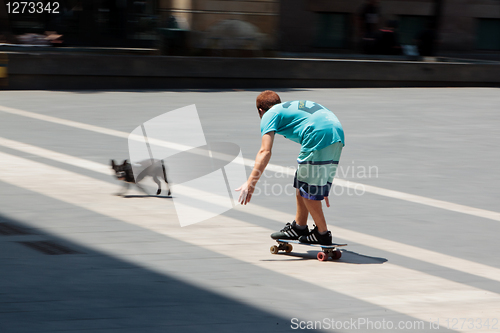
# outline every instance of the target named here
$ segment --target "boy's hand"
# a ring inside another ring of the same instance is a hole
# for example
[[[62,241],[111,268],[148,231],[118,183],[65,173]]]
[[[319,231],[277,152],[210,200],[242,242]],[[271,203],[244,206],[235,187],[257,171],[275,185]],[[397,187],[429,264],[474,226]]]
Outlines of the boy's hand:
[[[328,197],[325,197],[325,202],[327,207],[329,208],[330,206]]]
[[[241,205],[245,205],[250,202],[252,195],[254,191],[254,188],[249,186],[247,181],[244,184],[234,191],[240,191],[240,193],[238,201]]]

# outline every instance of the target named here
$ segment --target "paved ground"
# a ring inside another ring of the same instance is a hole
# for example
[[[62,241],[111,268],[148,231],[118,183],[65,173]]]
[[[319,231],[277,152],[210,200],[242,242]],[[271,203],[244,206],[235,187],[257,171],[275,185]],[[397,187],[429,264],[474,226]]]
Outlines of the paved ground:
[[[99,332],[280,332],[303,328],[342,332],[425,332],[443,331],[500,332],[500,263],[497,256],[500,215],[499,199],[500,89],[317,89],[280,91],[283,100],[306,99],[317,101],[335,112],[345,127],[346,143],[331,208],[325,211],[336,241],[349,243],[339,261],[319,262],[313,249],[297,246],[290,255],[271,255],[269,234],[294,217],[294,196],[263,194],[291,183],[288,175],[268,173],[260,184],[261,195],[255,196],[250,206],[236,208],[207,221],[180,228],[172,198],[146,198],[133,191],[125,198],[112,195],[121,188],[108,171],[109,160],[128,158],[127,134],[142,123],[165,112],[196,103],[207,140],[232,142],[240,146],[244,157],[252,160],[259,147],[259,121],[254,104],[257,91],[83,92],[0,92],[0,332],[72,332],[77,330]],[[277,138],[271,162],[274,166],[293,166],[299,147],[283,138]],[[58,255],[48,255],[25,244],[48,240],[60,246]]]

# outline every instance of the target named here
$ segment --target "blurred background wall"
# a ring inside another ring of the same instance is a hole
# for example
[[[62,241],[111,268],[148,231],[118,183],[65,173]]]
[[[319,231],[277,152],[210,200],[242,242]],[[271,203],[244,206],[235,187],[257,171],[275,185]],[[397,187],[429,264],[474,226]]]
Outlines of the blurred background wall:
[[[414,0],[410,1],[390,0],[378,1],[379,15],[376,25],[380,28],[385,27],[387,20],[394,20],[398,22],[399,39],[401,44],[415,44],[417,35],[431,25],[437,30],[437,39],[440,52],[454,51],[471,52],[481,51],[496,52],[500,51],[500,1],[496,0]],[[345,1],[341,0],[281,0],[280,13],[280,49],[284,51],[297,52],[333,51],[338,52],[349,52],[360,50],[360,40],[361,34],[359,21],[360,13],[366,1],[360,0]]]
[[[16,36],[27,34],[37,34],[42,35],[52,31],[64,35],[64,45],[75,46],[92,46],[115,47],[120,46],[145,47],[154,45],[157,38],[156,30],[159,24],[157,1],[152,0],[146,1],[124,0],[57,0],[58,7],[52,6],[51,10],[33,14],[26,11],[22,13],[8,13],[7,17],[9,30]],[[34,44],[44,42],[33,37],[28,41]],[[56,3],[53,1],[40,0],[44,5]],[[0,0],[0,5],[5,8],[5,4],[9,1]],[[16,42],[25,42],[18,38]]]
[[[224,55],[221,50],[247,50],[249,55],[262,55],[265,50],[289,52],[330,53],[363,53],[363,11],[368,2],[374,2],[377,8],[375,20],[377,29],[384,28],[388,19],[397,22],[397,31],[400,43],[404,45],[416,45],[419,34],[428,29],[434,29],[438,53],[467,53],[500,54],[500,0],[494,0],[348,0],[255,0],[251,1],[225,0],[59,0],[59,13],[15,14],[5,12],[6,0],[1,0],[1,42],[44,43],[39,39],[18,36],[29,34],[47,35],[47,31],[63,36],[61,45],[72,46],[129,47],[159,47],[167,54],[190,54],[199,55],[208,50],[208,54]]]
[[[242,1],[226,0],[159,0],[159,12],[162,19],[175,18],[180,28],[191,30],[189,37],[189,44],[192,48],[216,51],[217,56],[222,50],[246,50],[256,52],[266,49],[276,49],[277,43],[279,15],[279,0]]]

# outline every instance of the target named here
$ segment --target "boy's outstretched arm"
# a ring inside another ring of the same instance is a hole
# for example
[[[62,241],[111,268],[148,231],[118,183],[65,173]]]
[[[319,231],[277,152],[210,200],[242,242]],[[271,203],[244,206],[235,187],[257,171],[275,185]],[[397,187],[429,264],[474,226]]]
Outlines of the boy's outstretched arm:
[[[238,201],[240,204],[245,205],[250,202],[253,193],[256,185],[259,179],[263,173],[266,167],[270,160],[271,156],[272,148],[274,140],[275,132],[270,132],[263,135],[261,147],[257,155],[255,160],[255,164],[250,176],[246,182],[235,191],[240,191],[240,195]]]

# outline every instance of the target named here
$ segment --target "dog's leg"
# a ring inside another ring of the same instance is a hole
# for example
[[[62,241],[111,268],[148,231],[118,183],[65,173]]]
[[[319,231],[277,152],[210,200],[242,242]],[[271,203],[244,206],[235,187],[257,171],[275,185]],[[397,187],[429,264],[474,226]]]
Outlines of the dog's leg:
[[[171,194],[171,192],[169,184],[167,179],[166,170],[163,160],[161,160],[161,163],[163,175],[167,188],[168,191],[167,195],[170,196]]]
[[[161,192],[161,183],[157,177],[156,175],[152,177],[154,182],[158,185],[158,189],[156,193],[156,195],[159,195]]]
[[[142,186],[137,183],[134,184],[144,193],[149,196],[149,194]]]
[[[167,195],[170,196],[171,196],[171,192],[170,187],[168,181],[166,177],[166,173],[164,176],[165,177],[165,181],[168,193],[167,191]]]
[[[124,196],[128,189],[130,184],[126,182],[124,182],[124,186],[123,186],[121,191],[115,195],[119,196]]]

